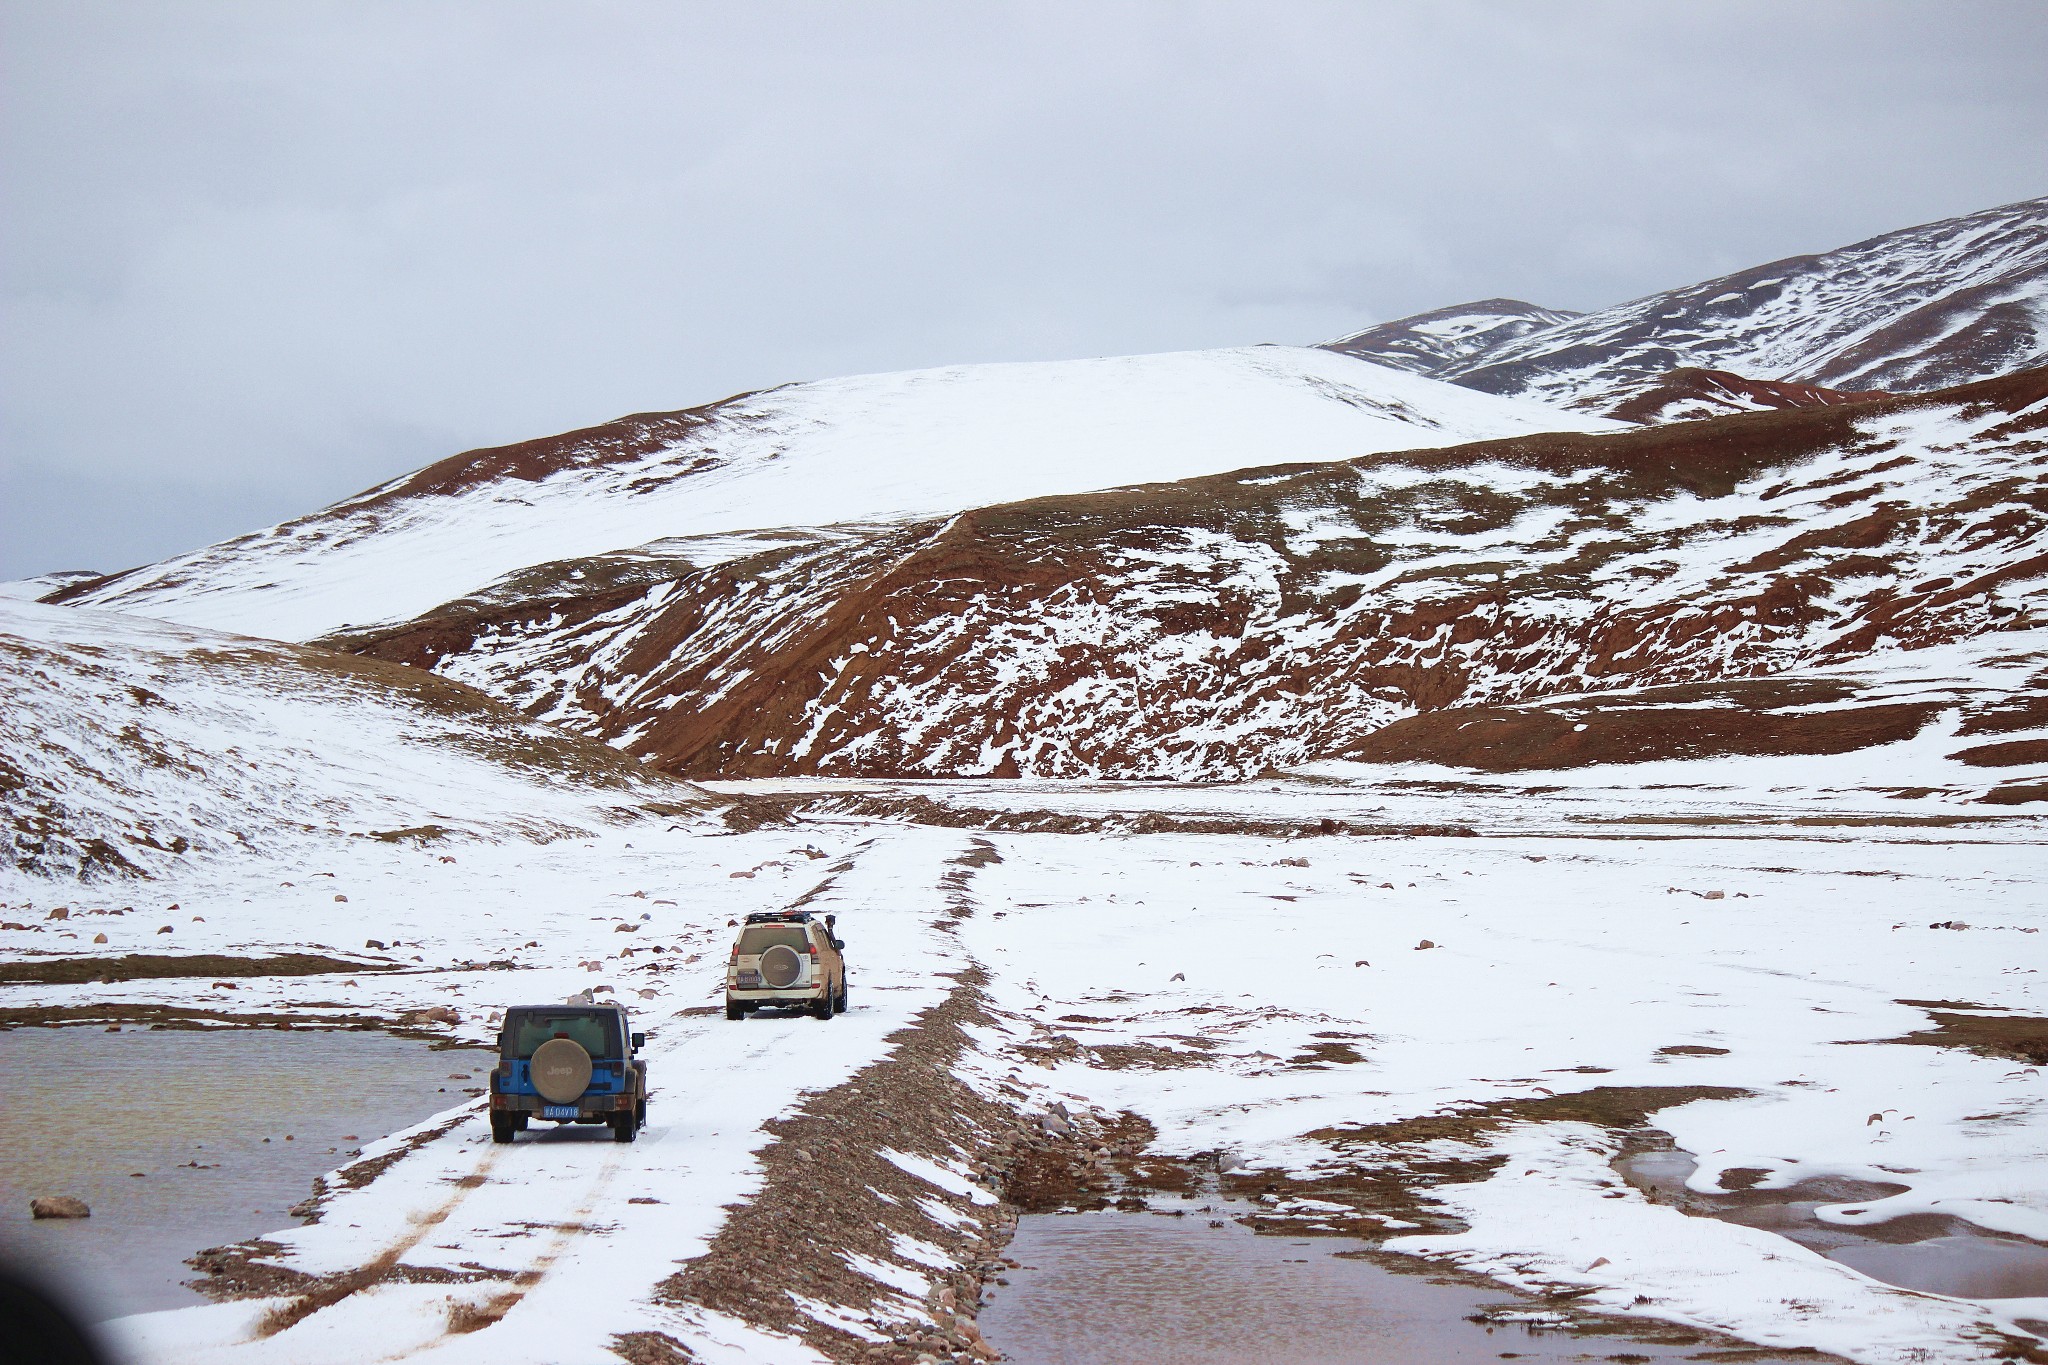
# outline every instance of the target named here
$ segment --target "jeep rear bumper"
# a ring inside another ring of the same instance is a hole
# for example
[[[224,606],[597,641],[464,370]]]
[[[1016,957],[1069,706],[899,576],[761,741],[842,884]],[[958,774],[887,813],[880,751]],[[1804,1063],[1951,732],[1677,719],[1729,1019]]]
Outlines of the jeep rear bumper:
[[[575,1116],[608,1116],[620,1112],[631,1112],[637,1108],[639,1097],[630,1091],[613,1094],[585,1095],[571,1105],[556,1105],[537,1095],[513,1094],[491,1094],[489,1107],[494,1111],[524,1112],[538,1115],[549,1109],[575,1109]]]
[[[826,998],[829,993],[829,985],[823,981],[809,986],[782,988],[748,988],[728,987],[726,994],[728,1000],[735,1003],[776,1004],[794,1002],[807,1003]]]

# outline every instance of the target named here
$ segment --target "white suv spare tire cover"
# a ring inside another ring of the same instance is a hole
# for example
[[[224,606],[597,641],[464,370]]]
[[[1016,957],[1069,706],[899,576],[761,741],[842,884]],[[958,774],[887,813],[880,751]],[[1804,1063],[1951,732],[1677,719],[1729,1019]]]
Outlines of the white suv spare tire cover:
[[[541,1044],[534,1052],[530,1064],[530,1075],[535,1088],[542,1097],[552,1103],[571,1104],[581,1097],[588,1085],[592,1074],[591,1058],[581,1045],[567,1038],[555,1038]]]
[[[760,969],[763,980],[770,987],[780,989],[794,985],[802,974],[803,964],[797,951],[788,945],[778,944],[766,950],[760,958]]]

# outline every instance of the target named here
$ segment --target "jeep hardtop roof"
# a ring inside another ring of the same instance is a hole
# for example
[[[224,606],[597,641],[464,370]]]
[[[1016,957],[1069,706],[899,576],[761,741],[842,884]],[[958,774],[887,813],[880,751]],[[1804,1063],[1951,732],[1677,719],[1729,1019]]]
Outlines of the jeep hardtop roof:
[[[745,924],[750,925],[766,923],[811,923],[815,918],[814,913],[807,910],[787,910],[783,911],[750,912],[745,919]]]

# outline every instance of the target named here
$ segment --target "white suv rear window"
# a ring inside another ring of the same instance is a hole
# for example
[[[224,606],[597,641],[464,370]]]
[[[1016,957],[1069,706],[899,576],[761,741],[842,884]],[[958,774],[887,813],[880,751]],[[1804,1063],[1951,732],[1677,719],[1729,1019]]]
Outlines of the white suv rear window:
[[[804,929],[794,925],[761,925],[745,927],[739,939],[738,950],[741,954],[759,954],[774,946],[787,946],[799,952],[807,951],[808,945]]]

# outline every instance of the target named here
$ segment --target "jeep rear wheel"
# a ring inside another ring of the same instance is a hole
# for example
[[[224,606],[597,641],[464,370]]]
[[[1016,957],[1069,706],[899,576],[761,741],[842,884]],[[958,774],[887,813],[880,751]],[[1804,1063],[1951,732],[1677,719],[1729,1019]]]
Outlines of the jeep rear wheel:
[[[489,1115],[493,1142],[501,1144],[512,1143],[515,1134],[521,1126],[512,1114],[507,1112],[494,1111]]]
[[[835,1013],[834,1002],[828,988],[828,993],[811,1003],[810,1010],[814,1018],[821,1020],[830,1020]]]
[[[637,1116],[631,1113],[615,1117],[611,1121],[612,1134],[615,1142],[630,1143],[634,1141],[638,1130]]]
[[[739,1021],[745,1019],[747,1011],[741,1003],[728,999],[725,1006],[725,1018],[729,1021]]]
[[[845,1012],[848,1006],[847,999],[847,983],[842,977],[837,995],[834,1000],[834,1012],[839,1013]]]

